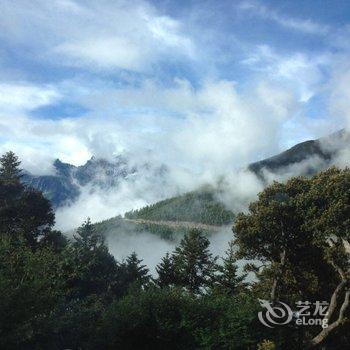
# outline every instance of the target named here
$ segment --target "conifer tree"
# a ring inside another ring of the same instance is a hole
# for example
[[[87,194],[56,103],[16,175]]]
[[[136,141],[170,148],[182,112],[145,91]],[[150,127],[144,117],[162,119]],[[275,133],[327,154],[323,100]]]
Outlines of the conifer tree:
[[[225,256],[222,259],[222,265],[218,265],[217,269],[219,273],[215,278],[215,286],[219,291],[228,295],[232,296],[243,289],[245,285],[244,280],[247,275],[245,274],[238,276],[237,269],[238,271],[237,261],[234,243],[233,241],[230,241],[228,250],[225,252]]]
[[[75,297],[84,297],[93,294],[106,293],[111,289],[114,283],[117,271],[117,265],[113,256],[108,252],[108,248],[105,244],[103,236],[96,232],[95,228],[89,218],[77,229],[77,233],[74,236],[75,240],[72,245],[68,246],[66,251],[67,257],[63,265],[64,270],[68,277],[69,283],[72,288],[71,295]]]
[[[77,244],[81,244],[84,247],[89,250],[94,250],[104,245],[104,237],[96,232],[94,225],[91,222],[90,218],[88,218],[77,230],[77,234],[74,236]]]
[[[127,278],[130,284],[135,283],[138,285],[142,287],[146,286],[150,281],[150,277],[148,268],[144,265],[142,264],[143,260],[138,258],[138,257],[135,251],[127,257],[125,263],[124,261],[124,266],[126,270],[127,276]]]
[[[24,189],[20,182],[20,177],[21,171],[19,167],[20,163],[16,155],[12,152],[8,152],[0,157],[0,204],[1,210],[5,211],[7,216],[12,216],[16,214],[16,210],[12,208],[13,205],[18,204],[20,198],[23,193]]]
[[[0,180],[5,181],[19,181],[20,179],[22,170],[19,167],[21,163],[16,155],[11,151],[10,151],[1,156],[0,159]]]
[[[24,236],[31,247],[35,249],[40,239],[49,234],[54,223],[54,215],[49,201],[40,192],[30,188],[25,187],[20,181],[21,177],[20,161],[16,155],[12,152],[8,152],[0,158],[0,233],[13,237]]]
[[[157,285],[162,288],[171,286],[176,284],[177,281],[176,276],[175,268],[173,258],[169,253],[166,253],[165,257],[163,257],[161,261],[156,267],[156,271],[158,275],[158,277],[156,281]]]
[[[215,270],[215,263],[217,259],[213,257],[209,250],[209,245],[210,243],[208,239],[202,235],[201,231],[197,229],[192,229],[182,240],[179,246],[175,249],[174,258],[175,269],[179,284],[187,289],[189,292],[194,294],[199,293],[204,289],[210,286]]]

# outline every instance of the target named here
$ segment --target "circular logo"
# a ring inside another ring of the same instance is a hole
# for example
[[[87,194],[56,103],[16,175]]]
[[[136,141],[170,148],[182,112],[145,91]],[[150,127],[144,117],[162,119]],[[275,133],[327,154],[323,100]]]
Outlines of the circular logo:
[[[271,302],[267,301],[268,300],[259,299],[260,305],[266,309],[258,313],[258,317],[261,323],[267,327],[272,328],[277,325],[283,325],[287,324],[292,320],[293,316],[293,312],[290,307],[286,304],[282,302],[278,302],[276,305],[272,306]]]

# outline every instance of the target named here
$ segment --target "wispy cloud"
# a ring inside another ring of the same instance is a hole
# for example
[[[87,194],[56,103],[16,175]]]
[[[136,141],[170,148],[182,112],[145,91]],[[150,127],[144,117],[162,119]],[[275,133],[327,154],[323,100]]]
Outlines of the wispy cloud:
[[[319,35],[326,35],[329,31],[329,26],[320,24],[310,19],[302,19],[290,17],[286,15],[280,13],[256,1],[247,0],[241,2],[239,8],[243,11],[248,12],[263,19],[272,21],[286,28],[308,34]]]
[[[34,156],[36,148],[47,154],[47,159],[57,157],[76,163],[83,163],[90,155],[110,156],[124,149],[145,157],[150,149],[158,162],[172,163],[170,165],[187,167],[200,172],[204,177],[213,175],[212,168],[219,173],[227,169],[227,164],[237,167],[253,160],[258,152],[262,156],[272,153],[278,145],[278,134],[280,126],[293,115],[297,106],[293,93],[287,89],[275,88],[266,83],[260,85],[248,95],[237,92],[235,82],[222,80],[208,81],[195,89],[188,81],[180,80],[175,82],[173,87],[165,88],[156,82],[150,81],[137,87],[113,88],[109,87],[92,89],[79,97],[81,105],[89,111],[87,116],[55,120],[30,118],[30,109],[23,111],[21,102],[11,115],[0,109],[0,122],[7,127],[6,138],[17,144],[16,150],[21,154],[21,144],[27,150],[32,147]],[[21,127],[15,127],[11,122],[11,118],[16,118]],[[70,93],[73,97],[75,88],[72,84]],[[2,148],[10,146],[6,142]]]
[[[237,165],[278,152],[281,131],[286,123],[322,90],[330,60],[335,59],[325,48],[307,51],[303,47],[282,49],[274,46],[283,45],[283,35],[275,40],[268,40],[270,47],[261,42],[261,36],[252,34],[248,39],[239,30],[237,22],[241,23],[232,13],[232,3],[226,2],[219,13],[211,10],[217,5],[213,1],[208,8],[204,5],[194,5],[189,12],[179,11],[174,15],[162,7],[140,0],[131,2],[104,0],[99,2],[88,0],[18,1],[2,0],[0,4],[0,38],[6,54],[1,61],[0,72],[5,65],[16,66],[29,79],[0,76],[0,125],[3,135],[1,150],[13,148],[26,158],[34,170],[35,154],[47,162],[56,156],[73,163],[83,163],[90,155],[107,156],[132,147],[136,154],[151,147],[163,158],[177,164],[181,162],[194,168],[204,168],[224,169],[229,164]],[[304,34],[320,34],[328,32],[329,28],[311,20],[296,19],[256,2],[245,1],[240,4],[241,11],[252,13],[245,26],[252,26],[257,16]],[[60,103],[81,106],[85,114],[59,120],[48,120],[34,113],[38,108]],[[188,70],[180,65],[184,60],[192,65]],[[199,63],[198,77],[193,78],[194,72]],[[15,117],[19,125],[14,128],[12,121]],[[35,73],[44,74],[41,81]],[[272,35],[269,27],[265,35]],[[44,169],[38,162],[37,170]],[[304,121],[300,117],[297,126]],[[217,24],[224,17],[223,23]]]
[[[59,100],[61,96],[57,89],[51,86],[36,86],[32,84],[24,83],[0,83],[0,111],[4,112],[5,111],[9,112],[21,110],[22,111],[32,110],[46,105],[49,105]]]
[[[328,92],[330,96],[330,111],[331,115],[335,118],[335,121],[344,125],[350,130],[350,66],[347,60],[342,67],[337,67],[335,73],[330,82],[328,86]]]
[[[290,55],[284,55],[277,52],[268,45],[258,45],[241,63],[249,67],[253,70],[264,74],[266,79],[271,79],[290,86],[299,94],[300,101],[305,102],[309,101],[314,95],[318,93],[327,76],[324,72],[330,69],[330,64],[332,60],[332,55],[328,53],[313,55],[301,52],[296,52]]]
[[[30,43],[30,54],[35,56],[38,61],[45,59],[52,63],[91,69],[123,69],[135,71],[150,71],[153,64],[172,57],[192,59],[195,55],[195,46],[191,39],[183,30],[181,22],[170,17],[162,14],[152,5],[142,0],[130,3],[125,1],[78,2],[71,0],[55,0],[49,4],[43,0],[37,0],[33,2],[21,2],[19,6],[14,6],[12,1],[5,0],[0,3],[0,37],[9,45],[25,48]]]

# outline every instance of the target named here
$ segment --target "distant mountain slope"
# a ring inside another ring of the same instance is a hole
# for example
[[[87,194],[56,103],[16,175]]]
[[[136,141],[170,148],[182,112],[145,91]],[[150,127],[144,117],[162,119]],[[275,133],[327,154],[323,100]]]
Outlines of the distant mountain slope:
[[[106,189],[117,188],[121,181],[126,179],[135,175],[141,170],[146,170],[156,176],[163,176],[167,171],[165,167],[160,167],[152,169],[148,164],[142,164],[137,167],[129,165],[127,159],[121,156],[117,156],[111,162],[104,159],[91,158],[83,166],[76,166],[56,160],[53,165],[55,173],[54,175],[35,176],[29,173],[25,172],[23,176],[22,181],[29,186],[33,187],[43,192],[46,197],[50,200],[54,207],[65,205],[75,201],[79,196],[81,192],[81,188],[88,185],[92,190],[97,188],[102,189]]]
[[[253,163],[248,166],[248,169],[258,174],[264,169],[266,169],[273,172],[280,169],[280,168],[289,166],[293,164],[301,162],[310,157],[316,156],[322,158],[320,159],[328,160],[331,158],[331,154],[329,152],[323,151],[318,140],[309,140],[296,145],[289,149],[275,156]]]
[[[170,198],[131,212],[126,213],[125,217],[131,219],[140,219],[152,221],[178,221],[198,223],[213,225],[225,225],[233,222],[234,217],[234,213],[226,208],[219,200],[219,190],[207,187],[175,197]],[[344,129],[327,137],[315,140],[311,140],[300,143],[285,151],[275,156],[249,165],[247,169],[254,173],[262,180],[266,171],[278,174],[285,172],[289,175],[291,174],[288,168],[292,168],[292,175],[296,176],[303,175],[309,175],[322,170],[330,166],[332,161],[341,151],[350,146],[350,135]]]
[[[339,150],[350,146],[350,135],[344,129],[323,138],[302,142],[279,154],[269,158],[253,163],[248,166],[249,170],[260,176],[263,176],[263,170],[277,173],[286,168],[305,161],[316,158],[320,162],[312,162],[306,163],[301,172],[301,173],[294,175],[307,175],[322,170],[323,167],[327,167],[331,161],[336,155]]]
[[[121,157],[116,157],[112,163],[105,160],[92,158],[83,165],[77,167],[70,164],[64,163],[57,159],[53,165],[55,171],[55,175],[37,176],[28,173],[24,173],[23,180],[24,183],[43,192],[46,197],[51,201],[54,207],[66,204],[75,200],[80,195],[80,187],[89,184],[100,187],[106,187],[115,186],[121,178],[125,178],[129,174],[131,174],[136,170],[127,168],[126,160]]]
[[[141,209],[129,212],[125,214],[125,217],[129,219],[141,219],[153,221],[174,221],[191,222],[212,225],[224,225],[232,223],[234,217],[233,213],[225,208],[223,204],[218,201],[216,197],[217,193],[214,189],[207,187],[199,190],[187,193],[183,195],[170,198],[145,207]]]
[[[70,177],[56,175],[36,176],[26,173],[22,176],[22,181],[27,185],[36,189],[42,192],[46,198],[50,200],[54,207],[57,207],[64,204],[75,200],[79,196],[80,192],[79,187],[74,183]]]

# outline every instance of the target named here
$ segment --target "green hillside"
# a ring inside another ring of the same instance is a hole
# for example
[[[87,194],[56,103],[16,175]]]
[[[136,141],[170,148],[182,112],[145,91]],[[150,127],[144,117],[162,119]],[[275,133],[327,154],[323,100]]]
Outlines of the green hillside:
[[[198,190],[164,200],[137,210],[130,211],[125,214],[125,219],[119,216],[94,224],[97,231],[105,236],[110,235],[116,235],[128,233],[140,233],[146,231],[167,240],[177,240],[185,235],[196,223],[205,235],[213,233],[216,230],[214,226],[229,225],[233,223],[234,217],[233,213],[225,208],[223,204],[216,199],[218,193],[209,187],[205,187]],[[187,225],[191,222],[191,226]],[[209,225],[206,227],[202,226]]]
[[[191,192],[164,200],[137,210],[131,211],[125,214],[125,217],[129,219],[140,219],[156,221],[178,221],[193,222],[211,225],[224,225],[232,223],[234,218],[233,212],[226,209],[223,204],[216,199],[216,192],[209,188]]]

